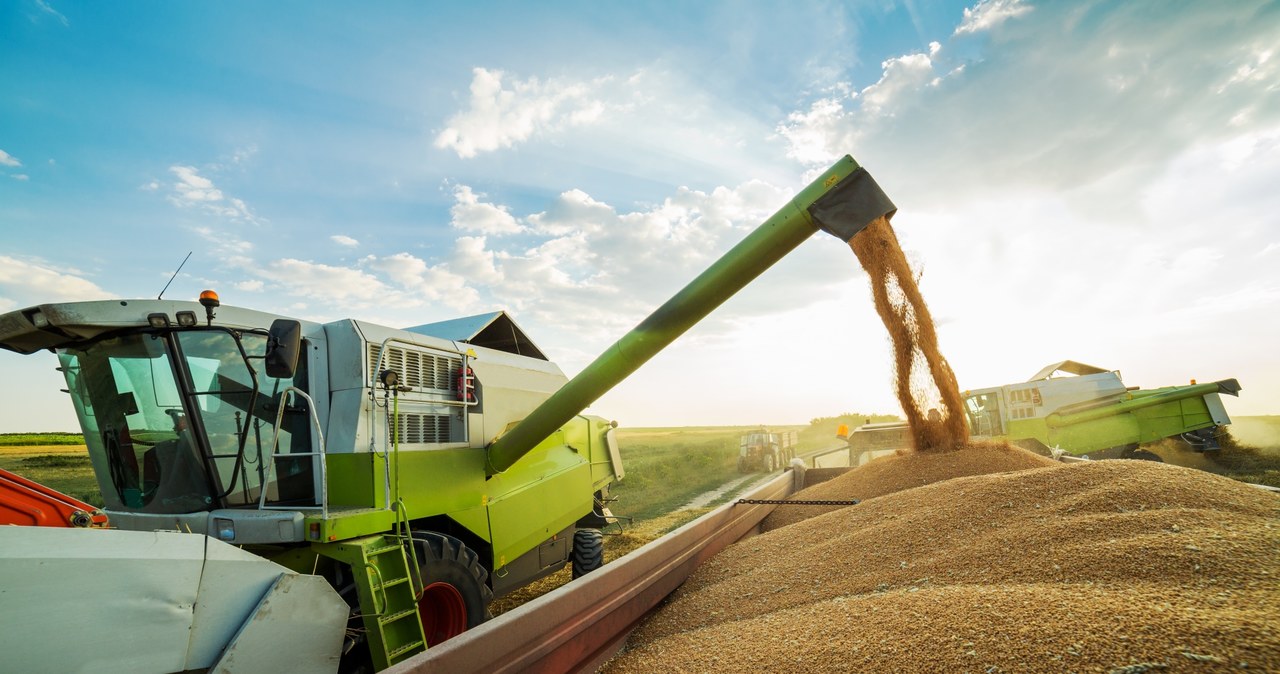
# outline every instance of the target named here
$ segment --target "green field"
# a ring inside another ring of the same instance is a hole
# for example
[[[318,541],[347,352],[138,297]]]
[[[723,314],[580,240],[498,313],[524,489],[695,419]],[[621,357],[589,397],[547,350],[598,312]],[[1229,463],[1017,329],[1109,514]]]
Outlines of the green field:
[[[701,493],[714,489],[740,476],[736,469],[739,436],[750,429],[731,428],[705,428],[618,429],[618,442],[626,473],[625,479],[612,489],[612,495],[619,500],[611,506],[616,514],[629,516],[641,520],[652,519],[679,507]]]
[[[46,433],[0,433],[0,447],[17,447],[63,445],[79,445],[85,443],[82,435],[78,433],[48,432]]]
[[[0,468],[22,476],[97,507],[103,507],[103,501],[87,453],[65,454],[24,454],[7,452],[0,455]]]

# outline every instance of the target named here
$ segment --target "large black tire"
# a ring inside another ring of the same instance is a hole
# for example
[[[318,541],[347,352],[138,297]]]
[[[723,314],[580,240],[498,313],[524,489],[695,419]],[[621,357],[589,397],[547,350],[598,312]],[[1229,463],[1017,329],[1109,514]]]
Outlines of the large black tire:
[[[737,461],[737,469],[739,473],[744,473],[748,472],[746,463],[745,458],[740,456]]]
[[[433,646],[493,618],[487,606],[494,596],[488,584],[488,573],[477,554],[456,538],[435,532],[413,531],[412,536],[419,563],[423,590],[419,603],[419,611],[428,645]]]
[[[572,578],[576,579],[599,568],[603,565],[603,535],[598,529],[578,529],[574,534],[571,554]]]

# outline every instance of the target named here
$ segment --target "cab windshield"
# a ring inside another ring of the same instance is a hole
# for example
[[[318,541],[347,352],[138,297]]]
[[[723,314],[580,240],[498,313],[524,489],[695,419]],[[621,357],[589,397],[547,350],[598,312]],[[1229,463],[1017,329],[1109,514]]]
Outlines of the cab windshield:
[[[304,358],[294,379],[269,378],[260,370],[267,343],[266,335],[211,329],[203,330],[140,332],[101,340],[86,347],[64,349],[58,354],[84,433],[106,508],[139,512],[180,513],[257,504],[266,472],[263,458],[269,450],[281,392],[293,384],[305,388]],[[279,460],[267,488],[270,502],[308,502],[314,493],[310,456],[296,461]],[[305,408],[286,408],[277,454],[311,452],[308,420]]]

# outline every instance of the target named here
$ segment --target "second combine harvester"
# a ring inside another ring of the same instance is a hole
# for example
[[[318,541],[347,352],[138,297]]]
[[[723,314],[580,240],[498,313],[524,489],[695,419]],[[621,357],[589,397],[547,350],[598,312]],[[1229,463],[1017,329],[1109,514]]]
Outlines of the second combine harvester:
[[[867,172],[846,156],[570,381],[503,313],[399,330],[350,319],[318,324],[222,305],[210,291],[200,301],[122,300],[40,305],[0,315],[0,346],[23,354],[49,348],[58,355],[111,522],[121,529],[190,531],[228,542],[301,573],[324,575],[353,607],[344,658],[383,669],[487,619],[489,601],[572,563],[580,575],[601,563],[600,527],[606,524],[609,487],[624,476],[611,422],[580,412],[819,229],[847,242],[875,218],[894,213],[894,207]]]

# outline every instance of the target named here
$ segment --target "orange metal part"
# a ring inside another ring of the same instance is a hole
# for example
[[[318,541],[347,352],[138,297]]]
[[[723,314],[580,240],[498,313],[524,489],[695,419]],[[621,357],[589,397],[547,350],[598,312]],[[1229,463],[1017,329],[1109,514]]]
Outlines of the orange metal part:
[[[106,514],[91,505],[8,471],[0,469],[0,525],[21,525],[30,526],[106,528],[108,523]]]

